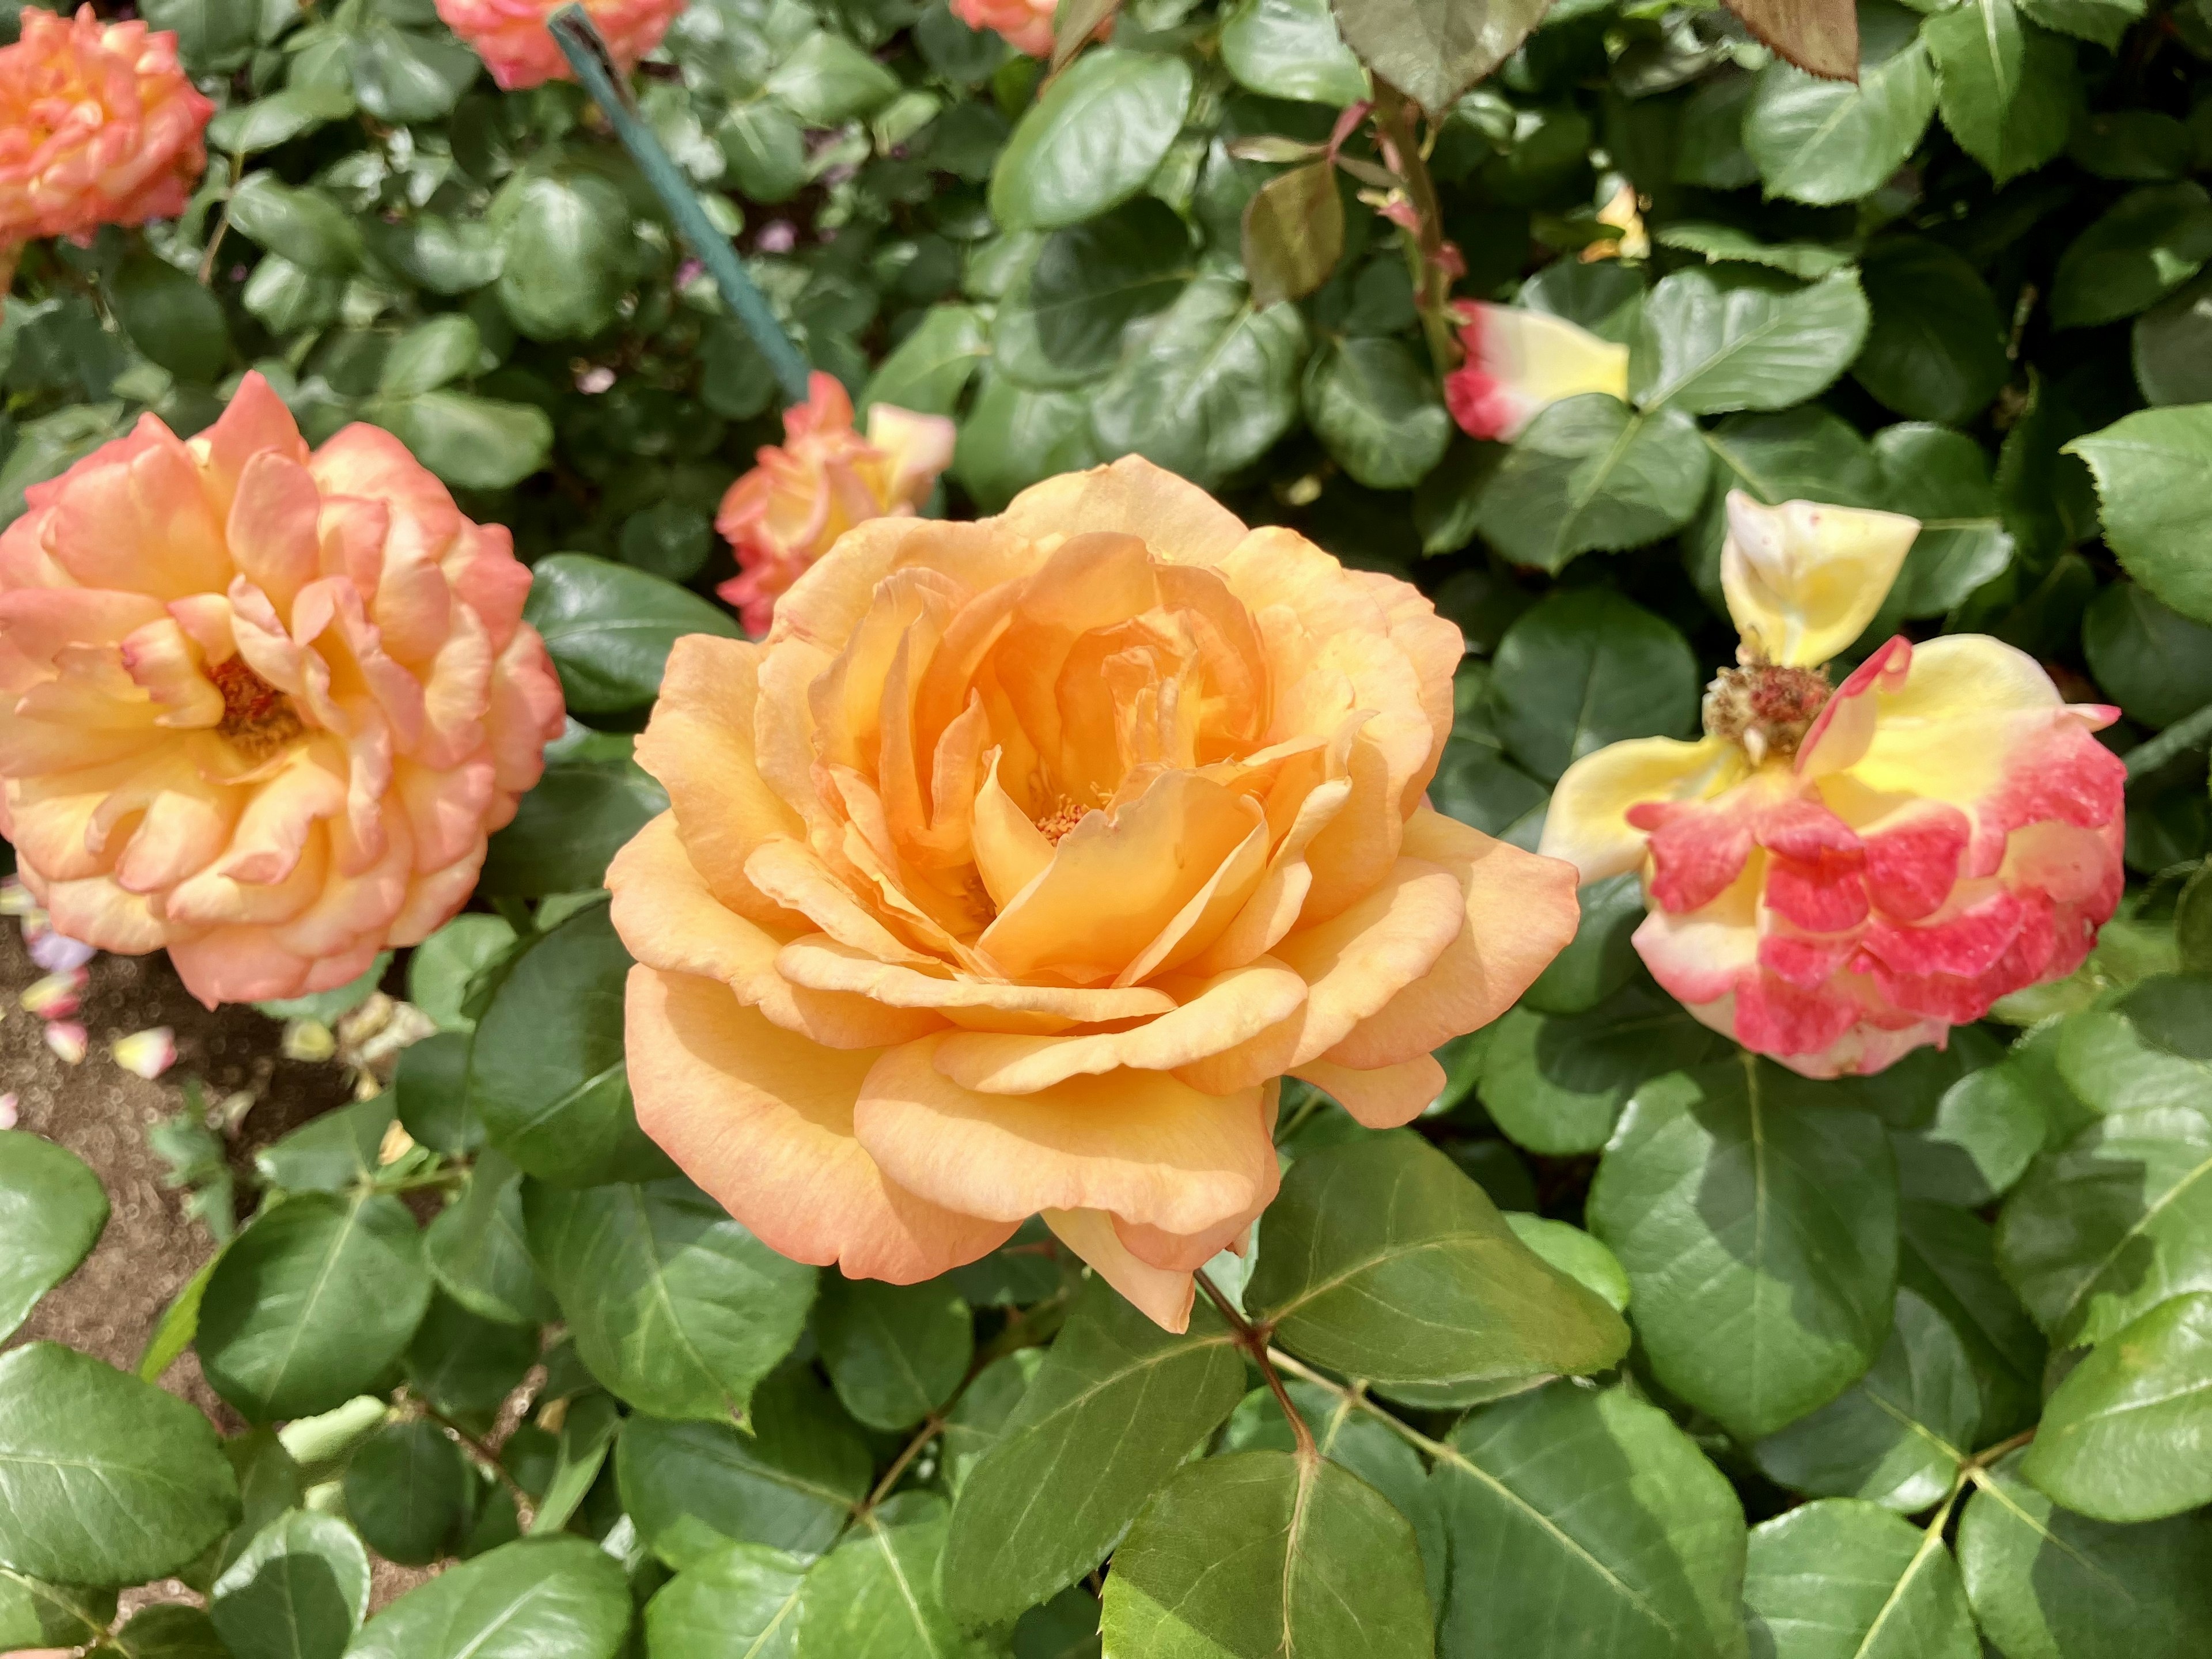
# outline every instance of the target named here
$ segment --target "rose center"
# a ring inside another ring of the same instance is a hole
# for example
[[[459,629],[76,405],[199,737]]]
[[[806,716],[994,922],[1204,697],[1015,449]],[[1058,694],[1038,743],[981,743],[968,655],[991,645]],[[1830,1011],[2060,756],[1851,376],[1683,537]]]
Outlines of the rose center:
[[[1739,742],[1756,765],[1771,754],[1794,754],[1832,692],[1823,671],[1755,662],[1745,666],[1723,669],[1706,690],[1702,708],[1704,730],[1710,735]]]
[[[1072,830],[1085,814],[1086,810],[1062,795],[1058,797],[1052,811],[1045,817],[1036,821],[1036,827],[1049,842],[1055,846]]]
[[[216,732],[258,764],[299,738],[305,727],[289,698],[260,677],[238,655],[209,666],[207,675],[222,698],[225,709]]]

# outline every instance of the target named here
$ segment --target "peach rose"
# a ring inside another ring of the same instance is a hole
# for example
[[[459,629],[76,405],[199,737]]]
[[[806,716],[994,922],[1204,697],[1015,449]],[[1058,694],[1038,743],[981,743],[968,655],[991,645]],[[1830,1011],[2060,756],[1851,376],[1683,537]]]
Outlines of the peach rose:
[[[1549,404],[1575,395],[1603,392],[1626,402],[1628,393],[1628,348],[1606,341],[1562,319],[1543,313],[1483,302],[1462,302],[1454,306],[1465,361],[1445,380],[1446,405],[1461,428],[1473,437],[1510,441]]]
[[[103,23],[87,5],[69,19],[26,5],[18,42],[0,50],[0,249],[12,267],[12,251],[33,238],[66,236],[84,240],[103,224],[134,225],[180,213],[206,164],[202,135],[215,106],[193,88],[179,66],[173,33],[149,31],[143,21]]]
[[[438,15],[480,56],[501,90],[529,89],[550,81],[574,79],[574,72],[548,26],[548,20],[567,0],[435,0]],[[585,0],[585,9],[621,72],[627,73],[657,46],[688,0]]]
[[[1197,1266],[1241,1239],[1278,1186],[1272,1131],[1280,1073],[1311,1079],[1373,1127],[1407,1122],[1443,1085],[1432,1048],[1503,1012],[1574,932],[1574,872],[1439,815],[1423,798],[1451,724],[1460,634],[1404,582],[1347,568],[1288,529],[1249,529],[1199,489],[1134,458],[1038,484],[981,523],[881,518],[852,530],[785,595],[767,641],[679,640],[638,756],[673,802],[613,862],[614,922],[637,962],[628,987],[629,1074],[642,1126],[744,1224],[786,1255],[897,1283],[927,1279],[994,1249],[1032,1213],[1161,1325],[1184,1326]]]
[[[1643,866],[1650,911],[1634,941],[1660,982],[1706,1024],[1811,1077],[1872,1072],[1982,1016],[1997,997],[2075,969],[2122,894],[2124,765],[2091,735],[2118,717],[2110,707],[2065,704],[2047,675],[2023,653],[1984,635],[1889,640],[1832,690],[1820,665],[1855,640],[1881,605],[1919,527],[1911,518],[1800,501],[1765,507],[1738,491],[1729,495],[1722,574],[1728,605],[1744,638],[1740,667],[1723,671],[1706,694],[1703,740],[1642,739],[1610,745],[1571,766],[1554,792],[1541,848],[1577,864],[1585,881]]]
[[[953,0],[952,11],[970,29],[998,33],[1014,50],[1035,58],[1048,58],[1054,46],[1054,0]]]
[[[809,400],[784,412],[785,445],[758,449],[756,467],[732,483],[720,506],[715,527],[735,550],[741,573],[718,586],[717,595],[738,611],[748,632],[761,635],[769,630],[777,599],[853,525],[879,517],[911,515],[927,501],[939,475],[951,460],[956,431],[951,421],[878,404],[872,406],[866,438],[854,429],[854,411],[848,395],[836,377],[817,370],[811,377]]]
[[[62,933],[106,950],[139,954],[165,945],[187,987],[205,1003],[288,997],[335,988],[362,974],[381,948],[418,942],[459,908],[472,887],[487,840],[540,775],[543,745],[562,728],[562,696],[541,641],[520,618],[530,578],[501,527],[474,526],[395,437],[355,424],[311,454],[286,408],[258,375],[249,375],[214,427],[182,443],[155,416],[27,494],[28,510],[0,535],[0,830],[16,844],[21,877]]]

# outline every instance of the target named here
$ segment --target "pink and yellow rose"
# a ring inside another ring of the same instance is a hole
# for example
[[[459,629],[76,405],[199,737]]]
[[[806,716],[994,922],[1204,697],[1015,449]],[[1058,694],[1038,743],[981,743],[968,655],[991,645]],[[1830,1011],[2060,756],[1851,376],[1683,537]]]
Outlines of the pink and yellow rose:
[[[1454,306],[1464,362],[1445,379],[1446,404],[1456,423],[1472,437],[1510,441],[1545,408],[1568,397],[1601,392],[1626,401],[1628,395],[1628,349],[1549,313],[1479,301],[1462,301]]]
[[[479,55],[502,91],[526,90],[550,81],[574,79],[574,73],[548,26],[548,20],[567,0],[436,0],[437,15]],[[689,0],[585,0],[585,9],[606,45],[617,69],[627,73],[657,46]]]
[[[386,432],[356,424],[311,453],[286,408],[258,375],[249,375],[217,423],[187,443],[149,414],[133,431],[27,492],[28,510],[0,535],[0,830],[15,844],[21,878],[60,933],[101,949],[136,954],[166,946],[187,987],[205,1003],[289,997],[341,986],[364,972],[381,949],[419,942],[467,900],[492,830],[508,821],[563,720],[560,690],[541,640],[520,617],[531,575],[514,558],[507,531],[464,519],[444,487]]]
[[[950,420],[878,404],[871,407],[866,435],[855,432],[850,397],[835,377],[817,370],[811,376],[809,400],[785,412],[786,443],[758,449],[756,467],[732,483],[720,506],[715,527],[734,550],[741,573],[718,586],[718,596],[738,611],[744,627],[756,635],[768,632],[778,597],[855,524],[885,516],[911,515],[927,500],[938,477],[952,458],[956,428]]]
[[[1184,1325],[1196,1267],[1243,1237],[1278,1185],[1272,1134],[1279,1076],[1309,1079],[1370,1126],[1402,1124],[1435,1098],[1443,1079],[1431,1050],[1503,1012],[1574,932],[1574,872],[1434,812],[1423,794],[1450,729],[1460,634],[1407,583],[1347,568],[1288,529],[1249,529],[1196,487],[1133,459],[1035,486],[998,518],[968,524],[881,517],[853,528],[783,595],[767,641],[679,640],[638,757],[673,803],[615,860],[613,921],[631,952],[628,1055],[640,1121],[690,1174],[773,1247],[794,1258],[900,1283],[928,1278],[996,1248],[1031,1213],[1163,1326]]]
[[[1743,637],[1739,667],[1724,670],[1706,693],[1701,741],[1647,738],[1610,745],[1570,767],[1553,795],[1541,848],[1577,865],[1585,881],[1641,867],[1650,909],[1635,943],[1660,983],[1706,1024],[1811,1077],[1873,1072],[1981,1017],[1998,998],[2078,967],[2121,895],[2124,766],[2094,737],[2118,711],[2064,702],[2048,676],[2021,651],[1983,635],[1887,641],[1832,690],[1821,666],[1855,641],[1882,603],[1920,526],[1901,516],[1795,501],[1769,508],[1737,492],[1729,496],[1722,575],[1728,607]]]
[[[180,214],[205,166],[203,133],[215,106],[192,86],[179,65],[173,33],[150,31],[143,21],[102,22],[87,5],[68,20],[32,5],[24,7],[19,41],[0,50],[0,259],[12,270],[15,250],[34,238],[67,236],[82,240],[105,224],[131,225]]]

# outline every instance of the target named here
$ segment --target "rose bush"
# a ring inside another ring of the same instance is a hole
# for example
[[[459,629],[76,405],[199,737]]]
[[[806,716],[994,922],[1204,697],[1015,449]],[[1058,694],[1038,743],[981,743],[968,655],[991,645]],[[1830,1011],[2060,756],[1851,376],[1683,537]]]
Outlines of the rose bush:
[[[295,870],[371,823],[419,883],[467,906],[419,943],[345,873],[343,940],[255,911],[238,925],[335,988],[271,1005],[270,1042],[337,1053],[388,1088],[264,1146],[207,1093],[190,1032],[161,1075],[176,1198],[207,1240],[157,1324],[100,1346],[63,1278],[101,1235],[101,1182],[52,1141],[64,1077],[95,1093],[168,1055],[101,1023],[118,970],[12,888],[37,969],[1,1102],[0,1651],[450,1659],[510,1645],[579,1658],[1135,1656],[2191,1659],[2211,1644],[2205,1437],[2212,607],[2197,507],[2212,447],[2212,14],[2197,0],[1700,5],[1498,0],[1139,0],[1043,9],[923,0],[726,0],[594,11],[647,129],[817,381],[750,333],[599,105],[565,76],[540,8],[440,10],[428,0],[149,0],[82,20],[0,15],[0,198],[78,215],[0,221],[20,256],[0,333],[0,534],[69,636],[9,628],[7,742],[40,741],[22,879],[56,862],[153,915],[156,850],[247,852],[205,831],[234,731],[289,711],[334,788]],[[314,485],[315,574],[290,604],[210,495],[122,488],[246,424]],[[477,641],[540,637],[567,709],[535,785],[468,732],[554,729],[492,720]],[[122,651],[149,606],[258,616],[261,588],[304,690],[219,650]],[[1236,893],[1260,883],[1205,951],[1172,961],[1195,882]],[[61,805],[48,781],[131,758]]]

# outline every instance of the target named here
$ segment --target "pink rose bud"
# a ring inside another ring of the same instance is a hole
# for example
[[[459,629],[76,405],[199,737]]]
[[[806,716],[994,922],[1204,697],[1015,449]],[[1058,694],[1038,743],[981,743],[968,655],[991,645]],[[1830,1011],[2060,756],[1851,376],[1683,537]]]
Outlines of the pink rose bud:
[[[854,429],[854,411],[846,390],[832,375],[817,371],[811,378],[809,401],[785,411],[785,446],[760,448],[756,467],[732,483],[720,504],[715,527],[732,544],[742,570],[716,589],[720,599],[738,610],[745,629],[756,635],[767,634],[777,598],[856,523],[889,516],[911,516],[929,495],[938,476],[951,460],[956,430],[951,421],[878,404],[871,409],[865,438]]]
[[[1798,501],[1768,507],[1736,491],[1729,496],[1723,587],[1743,640],[1738,667],[1723,670],[1706,694],[1701,742],[1650,738],[1612,745],[1571,766],[1554,793],[1541,848],[1577,864],[1585,881],[1641,867],[1650,912],[1634,939],[1659,982],[1707,1024],[1810,1077],[1871,1073],[1983,1016],[1998,997],[2075,971],[2122,895],[2124,764],[2092,735],[2118,716],[2113,708],[2066,704],[2047,675],[2024,653],[1984,635],[1887,641],[1832,690],[1821,665],[1857,639],[1885,598],[1920,526],[1900,516]]]
[[[149,1081],[159,1077],[174,1063],[178,1051],[171,1027],[156,1027],[134,1033],[111,1044],[110,1054],[121,1069]]]
[[[1628,348],[1600,338],[1563,319],[1543,313],[1484,302],[1460,302],[1455,307],[1465,361],[1445,380],[1446,405],[1461,428],[1474,437],[1510,441],[1546,407],[1571,396],[1602,392],[1626,402],[1628,393]]]

